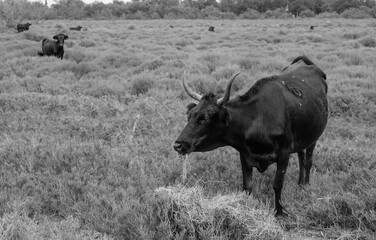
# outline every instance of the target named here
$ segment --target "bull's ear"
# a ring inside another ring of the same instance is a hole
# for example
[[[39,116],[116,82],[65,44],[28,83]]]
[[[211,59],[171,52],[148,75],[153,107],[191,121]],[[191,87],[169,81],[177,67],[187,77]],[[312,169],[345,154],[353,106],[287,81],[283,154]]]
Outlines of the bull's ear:
[[[59,37],[56,35],[52,37],[54,38],[52,39],[57,39]]]
[[[187,112],[186,113],[188,114],[192,108],[193,108],[198,105],[194,103],[189,103],[187,106]]]
[[[64,37],[65,40],[69,38],[66,34]]]
[[[220,118],[223,123],[227,126],[228,126],[228,125],[231,120],[231,116],[227,109],[226,108],[222,108],[220,114]]]

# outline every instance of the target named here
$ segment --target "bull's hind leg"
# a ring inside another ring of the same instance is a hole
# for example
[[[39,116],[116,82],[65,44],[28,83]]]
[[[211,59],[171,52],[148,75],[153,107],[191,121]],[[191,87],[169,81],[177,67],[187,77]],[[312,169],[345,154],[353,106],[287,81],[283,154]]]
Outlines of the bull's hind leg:
[[[299,178],[298,183],[299,185],[304,184],[305,180],[305,156],[304,151],[300,151],[298,152],[299,164]]]
[[[316,143],[316,142],[314,143],[306,149],[305,160],[305,165],[304,163],[305,171],[305,179],[304,184],[309,184],[310,180],[310,172],[312,165],[312,159],[313,153]]]
[[[299,179],[298,184],[302,185],[309,184],[310,180],[310,172],[312,165],[312,159],[313,153],[315,146],[316,142],[310,146],[308,147],[303,151],[298,152],[299,164]]]

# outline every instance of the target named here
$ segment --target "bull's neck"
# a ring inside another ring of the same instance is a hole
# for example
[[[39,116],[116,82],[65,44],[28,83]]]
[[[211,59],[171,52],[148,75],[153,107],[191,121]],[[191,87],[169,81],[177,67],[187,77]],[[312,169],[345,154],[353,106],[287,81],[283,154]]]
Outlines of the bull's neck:
[[[247,119],[247,118],[242,110],[238,108],[231,107],[227,107],[227,109],[230,115],[231,116],[227,126],[224,132],[223,139],[226,145],[232,146],[234,148],[241,152],[245,151],[244,146],[247,128],[246,123],[250,124],[251,119]]]

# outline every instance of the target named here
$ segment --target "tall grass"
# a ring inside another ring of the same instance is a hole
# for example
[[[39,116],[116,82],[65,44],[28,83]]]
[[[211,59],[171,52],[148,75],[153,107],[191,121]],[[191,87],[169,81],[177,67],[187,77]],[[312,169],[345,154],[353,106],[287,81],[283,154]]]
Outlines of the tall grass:
[[[376,125],[376,83],[373,23],[369,20],[332,20],[329,24],[326,19],[291,19],[283,20],[213,20],[212,24],[219,30],[214,34],[209,34],[204,20],[144,21],[79,21],[85,32],[68,32],[69,20],[44,21],[31,31],[20,34],[7,30],[2,33],[0,45],[0,201],[0,239],[305,239],[374,239],[376,230]],[[223,148],[207,153],[191,153],[186,169],[187,175],[183,186],[182,159],[172,150],[172,144],[186,123],[185,107],[191,100],[180,86],[184,72],[190,86],[200,93],[213,92],[221,95],[228,81],[235,72],[242,71],[234,83],[233,94],[244,92],[258,79],[278,73],[296,57],[303,54],[313,60],[327,75],[330,116],[327,127],[316,148],[310,186],[298,187],[298,159],[292,155],[286,177],[282,199],[290,216],[278,220],[273,217],[273,193],[272,184],[275,172],[274,164],[262,175],[255,170],[252,197],[241,193],[241,174],[239,156],[233,148]],[[58,32],[64,32],[70,37],[66,42],[64,59],[37,56],[43,37],[50,38]],[[314,32],[308,31],[310,25],[320,26]]]

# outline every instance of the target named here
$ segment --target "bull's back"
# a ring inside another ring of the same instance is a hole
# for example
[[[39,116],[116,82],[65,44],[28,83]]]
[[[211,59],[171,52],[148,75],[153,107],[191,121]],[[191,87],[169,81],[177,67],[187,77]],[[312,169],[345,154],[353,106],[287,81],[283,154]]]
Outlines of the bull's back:
[[[25,28],[23,24],[18,24],[17,27],[17,31],[20,32],[25,30]]]
[[[49,39],[43,39],[42,42],[42,48],[43,54],[49,56],[54,55],[55,42]]]

